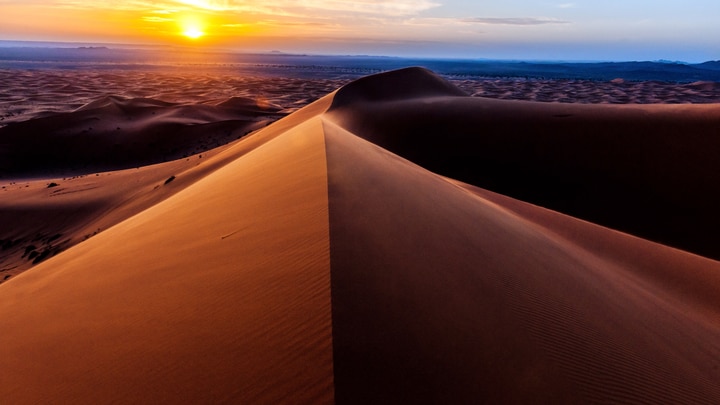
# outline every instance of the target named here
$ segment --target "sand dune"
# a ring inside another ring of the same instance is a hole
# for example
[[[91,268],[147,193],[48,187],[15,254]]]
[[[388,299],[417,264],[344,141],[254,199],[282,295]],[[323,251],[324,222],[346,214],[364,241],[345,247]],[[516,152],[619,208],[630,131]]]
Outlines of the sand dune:
[[[265,125],[279,117],[280,107],[267,103],[261,105],[246,99],[229,99],[214,106],[174,104],[151,99],[126,99],[114,96],[109,96],[94,101],[74,111],[9,125],[0,129],[0,137],[6,146],[0,148],[0,176],[7,178],[49,176],[62,176],[143,166],[186,157],[223,145]]]
[[[493,79],[479,80],[456,80],[454,83],[473,96],[499,99],[550,102],[601,104],[682,104],[689,103],[700,104],[720,102],[719,90],[720,84],[713,82],[680,83],[653,81],[627,81],[619,78],[605,82],[593,80]]]
[[[479,399],[492,403],[624,402],[711,403],[720,399],[717,387],[718,320],[720,265],[716,262],[656,245],[529,205],[473,195],[449,182],[331,125],[326,125],[329,180],[334,354],[336,398],[341,403],[475,403]],[[507,208],[519,205],[528,212]]]
[[[624,172],[640,195],[672,200],[682,214],[693,202],[702,215],[711,215],[699,199],[716,169],[698,149],[712,145],[710,130],[717,114],[716,107],[684,107],[679,109],[552,105],[472,99],[428,71],[411,69],[365,78],[211,155],[165,186],[177,188],[113,226],[0,285],[0,397],[12,403],[71,402],[167,403],[190,402],[272,403],[587,403],[591,402],[720,403],[720,262],[633,236],[503,195],[506,179],[516,189],[547,189],[552,201],[565,199],[561,185],[586,175],[586,182],[600,182],[595,196],[621,197],[629,206],[635,197],[606,186]],[[656,135],[675,148],[676,157],[664,152],[662,146],[640,141]],[[607,207],[621,224],[633,222],[621,205]],[[539,170],[547,180],[537,187],[511,170],[527,175]],[[666,173],[653,160],[659,156],[669,159]],[[165,176],[165,164],[144,171]],[[38,204],[45,189],[33,184]],[[490,177],[493,192],[481,187]],[[698,227],[697,240],[710,236]],[[582,206],[580,197],[568,206]]]
[[[279,108],[268,103],[260,106],[253,100],[238,97],[227,99],[216,106],[174,104],[151,99],[125,99],[118,97],[102,97],[70,113],[60,114],[0,128],[0,178],[10,179],[0,189],[0,246],[0,282],[74,245],[163,200],[193,181],[227,163],[222,157],[223,145],[235,140],[255,128],[263,127],[277,116]]]
[[[422,96],[415,83],[424,82],[423,90],[435,85],[435,77],[406,82],[393,79],[403,71],[387,74],[384,80],[398,85],[384,87],[389,96],[384,98],[358,81],[342,89],[335,98],[329,115],[349,130],[370,141],[437,173],[594,222],[720,260],[720,238],[715,236],[720,225],[720,194],[717,164],[720,145],[717,129],[720,124],[720,104],[696,105],[638,105],[628,106],[540,103],[461,97],[453,90],[440,95],[434,86]],[[373,102],[365,102],[365,97],[374,97]]]
[[[303,79],[280,77],[270,77],[237,72],[232,74],[204,69],[136,70],[102,68],[93,69],[86,67],[67,69],[54,69],[47,67],[36,69],[0,69],[0,127],[6,124],[72,111],[100,98],[112,95],[127,99],[146,98],[181,104],[211,104],[234,97],[251,98],[261,103],[266,101],[283,106],[284,113],[293,112],[345,84],[348,80],[328,79]]]
[[[244,97],[281,105],[284,113],[291,113],[347,83],[349,78],[330,79],[319,77],[328,74],[336,76],[337,72],[324,71],[317,66],[304,68],[315,71],[311,77],[302,73],[307,70],[296,67],[284,70],[284,74],[269,74],[260,70],[252,72],[228,68],[216,70],[201,67],[197,70],[179,69],[132,69],[92,68],[88,66],[58,69],[49,64],[37,69],[0,69],[0,127],[10,123],[48,116],[60,112],[70,112],[101,97],[112,95],[128,98],[149,98],[175,103],[211,104],[233,97]],[[550,102],[583,103],[653,103],[720,103],[717,82],[679,83],[648,81],[625,81],[621,79],[606,82],[594,80],[553,80],[506,78],[470,78],[454,77],[451,82],[473,96],[490,98]],[[354,71],[348,76],[355,77],[358,72]],[[273,66],[258,66],[259,70]]]
[[[0,187],[0,223],[5,224],[0,229],[0,283],[65,250],[152,206],[276,136],[284,129],[291,128],[297,120],[302,120],[322,109],[323,103],[318,103],[295,113],[295,119],[278,123],[275,131],[268,131],[183,159],[130,169],[116,171],[39,179],[9,181]],[[67,168],[50,165],[46,162],[39,170],[44,171],[61,172]],[[71,143],[48,153],[64,154]],[[234,98],[228,101],[232,103],[245,104],[246,100]],[[202,142],[205,135],[202,131],[196,131],[197,139]],[[85,148],[86,156],[97,158],[91,149]],[[129,156],[121,156],[134,166],[139,165],[138,161],[129,160]],[[232,151],[227,150],[230,145],[234,145]],[[176,108],[170,105],[171,112]]]
[[[59,399],[69,402],[179,403],[192,402],[276,403],[283,402],[328,403],[333,393],[329,281],[329,252],[326,171],[323,134],[317,117],[254,150],[165,201],[100,234],[2,285],[3,342],[2,397],[14,403],[52,402]],[[29,388],[27,378],[35,378],[38,386]],[[28,294],[36,297],[31,305],[24,305]]]

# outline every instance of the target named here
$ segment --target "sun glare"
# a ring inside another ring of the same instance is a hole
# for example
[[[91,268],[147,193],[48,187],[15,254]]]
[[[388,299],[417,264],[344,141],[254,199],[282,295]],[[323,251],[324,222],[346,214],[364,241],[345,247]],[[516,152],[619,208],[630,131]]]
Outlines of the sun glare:
[[[183,31],[183,35],[191,39],[197,39],[203,36],[204,32],[198,28],[196,27],[188,27]]]
[[[205,35],[204,26],[199,19],[195,18],[188,17],[180,21],[181,34],[186,37],[190,39],[197,39]]]

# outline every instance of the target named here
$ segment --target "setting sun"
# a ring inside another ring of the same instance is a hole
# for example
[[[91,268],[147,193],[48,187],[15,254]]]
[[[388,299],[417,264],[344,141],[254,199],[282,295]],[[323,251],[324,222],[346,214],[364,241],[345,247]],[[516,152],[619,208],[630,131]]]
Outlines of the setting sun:
[[[181,34],[190,39],[197,39],[205,35],[204,24],[198,18],[191,17],[180,20]]]
[[[198,28],[196,27],[188,27],[183,31],[183,35],[187,37],[192,39],[196,39],[202,37],[205,33]]]

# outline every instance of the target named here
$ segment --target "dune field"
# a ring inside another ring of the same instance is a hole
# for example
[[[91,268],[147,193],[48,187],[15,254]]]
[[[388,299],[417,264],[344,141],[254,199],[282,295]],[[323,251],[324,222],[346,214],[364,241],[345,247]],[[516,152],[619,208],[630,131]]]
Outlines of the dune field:
[[[325,95],[306,100],[256,99],[247,94],[212,94],[199,104],[151,93],[103,95],[63,112],[36,114],[0,128],[0,389],[0,404],[60,403],[467,404],[490,403],[720,403],[720,236],[719,150],[720,104],[583,104],[576,94],[594,94],[590,82],[579,92],[547,91],[554,103],[536,95],[522,100],[494,86],[474,90],[418,67],[363,77]],[[626,85],[625,96],[643,102],[642,86]],[[677,95],[709,91],[697,83]]]

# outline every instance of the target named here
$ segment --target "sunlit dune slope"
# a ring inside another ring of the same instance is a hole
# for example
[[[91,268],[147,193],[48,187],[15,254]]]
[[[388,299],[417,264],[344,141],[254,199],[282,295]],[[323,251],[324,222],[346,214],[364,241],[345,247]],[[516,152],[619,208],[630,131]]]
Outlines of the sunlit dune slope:
[[[286,120],[276,125],[274,130],[241,139],[187,158],[137,168],[79,175],[68,177],[54,177],[31,180],[23,179],[2,183],[0,190],[0,244],[0,283],[63,251],[156,204],[276,136],[297,123],[326,109],[325,103],[318,103],[296,112],[294,120]],[[222,103],[250,114],[257,110],[248,99],[232,98]],[[73,152],[73,143],[64,144],[60,142],[56,149],[49,152],[60,155]],[[94,102],[88,109],[95,109],[108,103],[116,105],[111,98]],[[51,170],[57,172],[68,170],[68,166],[45,166],[40,170]],[[141,164],[129,154],[123,157],[126,163],[136,166]],[[157,125],[166,125],[162,122],[174,114],[162,114],[163,118],[157,117]],[[132,104],[157,104],[155,100],[136,101]],[[198,141],[206,138],[201,129],[195,131]],[[96,159],[90,148],[82,151]],[[8,143],[9,150],[15,149]],[[239,123],[241,129],[245,124]]]
[[[430,72],[413,68],[362,79],[217,153],[216,168],[188,177],[175,194],[0,285],[0,398],[15,404],[52,402],[183,403],[191,402],[347,404],[384,403],[720,403],[720,262],[625,234],[434,173],[423,165],[439,165],[430,158],[430,138],[439,156],[464,148],[473,153],[479,144],[466,140],[465,124],[448,125],[469,115],[483,117],[484,100],[475,105]],[[482,141],[485,149],[497,144],[494,159],[516,161],[515,152],[498,136]],[[533,104],[512,103],[505,117],[541,114]],[[486,124],[475,127],[478,137],[500,125],[485,117]],[[416,124],[419,142],[410,142],[404,128]],[[631,136],[635,128],[618,126],[616,137]],[[630,114],[627,110],[597,110],[597,114]],[[586,144],[567,136],[576,146],[593,147],[592,136]],[[533,135],[515,135],[521,140],[533,140]],[[354,119],[353,109],[366,123]]]
[[[720,228],[720,171],[718,166],[720,145],[720,104],[698,105],[590,105],[509,101],[457,96],[457,89],[444,89],[437,84],[438,77],[419,70],[388,72],[369,87],[358,81],[339,90],[329,114],[352,132],[432,171],[510,196],[720,260],[720,239],[716,230]],[[406,80],[406,75],[412,75],[414,80]]]
[[[175,403],[202,402],[265,403],[329,403],[333,394],[330,311],[327,191],[324,140],[318,117],[305,121],[301,119],[279,138],[267,142],[172,197],[3,284],[0,296],[1,337],[0,393],[11,403],[72,402]],[[232,153],[239,157],[245,153],[240,144]],[[271,138],[276,134],[266,133],[260,137]]]

